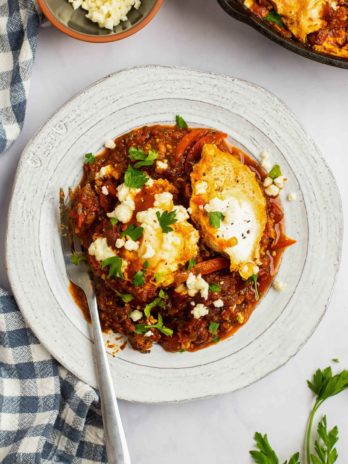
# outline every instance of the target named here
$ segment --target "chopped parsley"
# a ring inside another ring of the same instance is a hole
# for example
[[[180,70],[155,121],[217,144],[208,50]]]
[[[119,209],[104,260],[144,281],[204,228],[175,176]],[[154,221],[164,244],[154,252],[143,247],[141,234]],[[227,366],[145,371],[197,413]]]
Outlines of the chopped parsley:
[[[282,173],[279,165],[277,164],[275,164],[272,168],[268,175],[270,178],[275,179],[280,176],[282,175]]]
[[[143,234],[143,227],[138,226],[140,227],[135,226],[132,224],[130,224],[121,234],[122,237],[128,236],[129,237],[134,241],[136,241],[140,239]]]
[[[135,169],[131,166],[129,165],[125,173],[124,178],[124,182],[127,187],[132,188],[139,188],[143,187],[148,180],[148,176],[143,172]]]
[[[150,303],[147,304],[144,309],[144,313],[147,318],[149,318],[151,314],[151,311],[153,308],[158,306],[162,308],[165,308],[165,302],[164,300],[168,298],[168,295],[161,289],[157,298]]]
[[[150,264],[148,260],[145,261],[143,266],[145,270],[149,267]]]
[[[170,211],[172,212],[165,211],[161,214],[158,210],[156,213],[157,218],[160,225],[164,234],[174,230],[169,226],[177,222],[176,215],[176,210]]]
[[[265,17],[265,19],[269,22],[277,24],[280,27],[284,27],[284,24],[283,24],[281,15],[276,12],[275,10],[271,10]]]
[[[85,157],[84,164],[91,164],[95,163],[96,159],[96,158],[92,153],[88,153],[84,155],[86,156]]]
[[[137,163],[135,163],[135,167],[138,168],[146,166],[150,166],[154,164],[154,162],[158,157],[158,153],[154,150],[149,150],[148,154],[145,154],[143,150],[138,148],[132,147],[129,150],[129,156],[132,161],[137,161]]]
[[[144,285],[144,272],[142,271],[137,271],[134,276],[133,279],[133,285],[136,286],[140,286]]]
[[[214,283],[209,285],[209,290],[212,292],[217,293],[221,291],[221,289],[220,285]]]
[[[163,325],[163,319],[161,314],[159,313],[157,317],[158,317],[157,322],[155,325],[151,325],[137,324],[136,327],[135,333],[140,334],[144,334],[150,329],[156,329],[158,330],[162,333],[167,336],[172,336],[173,334],[173,330]]]
[[[217,211],[213,212],[209,212],[209,219],[210,225],[214,228],[219,228],[221,224],[221,221],[223,221],[225,216],[221,212]]]
[[[176,115],[176,126],[181,129],[188,129],[188,125],[187,123],[182,116],[178,115]]]
[[[86,257],[83,255],[75,252],[71,255],[70,259],[71,263],[75,265],[79,265],[82,261],[86,260]]]
[[[209,325],[209,329],[208,329],[211,334],[215,336],[216,334],[217,336],[219,325],[221,325],[217,322],[211,322]]]
[[[112,217],[111,219],[110,217],[110,222],[113,226],[117,224],[118,223],[118,219],[114,217]]]
[[[134,299],[134,296],[131,294],[123,294],[115,290],[116,295],[125,303],[128,303]]]
[[[189,259],[187,263],[187,270],[190,271],[196,264],[195,260],[193,259]]]
[[[124,279],[124,276],[122,270],[122,260],[119,256],[114,256],[103,260],[101,265],[102,269],[103,269],[108,266],[109,266],[109,270],[108,277],[110,278],[114,277],[115,278],[120,277],[118,278]]]

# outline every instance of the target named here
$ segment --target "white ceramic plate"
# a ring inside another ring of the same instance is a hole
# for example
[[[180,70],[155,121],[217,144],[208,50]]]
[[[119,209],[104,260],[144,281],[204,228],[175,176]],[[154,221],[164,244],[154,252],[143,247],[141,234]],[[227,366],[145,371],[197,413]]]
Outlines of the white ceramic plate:
[[[255,311],[247,324],[233,337],[207,349],[193,353],[171,354],[156,346],[150,354],[141,354],[128,347],[115,358],[110,357],[111,368],[120,398],[133,401],[154,402],[186,400],[234,391],[256,381],[280,366],[296,353],[314,331],[324,313],[330,297],[339,263],[342,233],[342,221],[340,197],[333,177],[317,148],[300,126],[293,114],[274,96],[258,86],[235,78],[174,68],[148,66],[129,69],[107,77],[81,93],[58,111],[29,143],[22,156],[18,170],[10,210],[7,243],[7,265],[12,288],[25,318],[37,336],[57,360],[84,381],[95,386],[92,346],[87,324],[70,296],[60,246],[58,227],[58,192],[60,187],[66,189],[79,183],[84,153],[100,151],[104,141],[145,124],[173,122],[175,115],[180,113],[192,125],[213,127],[230,134],[232,141],[257,158],[264,148],[271,154],[271,162],[279,163],[288,180],[283,200],[288,235],[298,240],[297,244],[286,251],[278,276],[288,285],[281,294],[271,289]],[[298,201],[288,202],[285,195],[290,192],[296,193]]]

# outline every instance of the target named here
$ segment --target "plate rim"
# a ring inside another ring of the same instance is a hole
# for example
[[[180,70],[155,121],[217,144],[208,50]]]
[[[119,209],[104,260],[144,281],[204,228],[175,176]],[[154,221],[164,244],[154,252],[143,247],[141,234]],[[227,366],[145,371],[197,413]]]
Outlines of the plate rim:
[[[13,220],[15,207],[13,194],[17,185],[25,160],[25,155],[28,151],[30,146],[36,139],[40,137],[41,133],[57,114],[61,111],[73,101],[87,92],[94,87],[113,77],[133,70],[150,69],[160,69],[175,70],[213,77],[222,78],[232,81],[241,82],[272,96],[295,121],[298,126],[303,132],[318,154],[329,177],[336,193],[336,197],[339,208],[337,212],[337,221],[339,238],[335,253],[336,260],[332,274],[332,282],[331,289],[321,313],[316,323],[312,325],[310,332],[302,342],[298,344],[294,352],[286,355],[286,359],[256,379],[246,384],[236,388],[227,388],[208,394],[196,395],[191,398],[164,400],[144,400],[132,399],[121,396],[118,398],[132,402],[140,402],[153,404],[157,403],[173,403],[213,397],[218,395],[240,390],[259,381],[286,364],[290,360],[301,350],[314,333],[324,316],[330,303],[335,286],[337,276],[340,266],[342,254],[344,222],[342,206],[342,199],[334,176],[324,157],[313,140],[303,128],[295,115],[283,101],[277,96],[263,87],[247,80],[238,78],[220,73],[200,71],[185,67],[175,66],[147,65],[140,65],[138,66],[131,66],[110,74],[97,80],[74,95],[53,112],[46,122],[39,127],[28,141],[22,152],[17,168],[12,188],[10,205],[9,207],[7,228],[5,241],[6,245],[6,250],[5,263],[11,287],[17,301],[22,314],[26,322],[40,342],[54,358],[64,366],[66,366],[61,356],[53,356],[49,348],[46,344],[41,342],[40,337],[36,333],[36,329],[32,327],[25,311],[22,311],[21,307],[22,301],[21,288],[17,288],[15,272],[10,263],[11,247],[11,243],[10,231]],[[78,377],[80,377],[73,369],[65,367],[71,372]]]

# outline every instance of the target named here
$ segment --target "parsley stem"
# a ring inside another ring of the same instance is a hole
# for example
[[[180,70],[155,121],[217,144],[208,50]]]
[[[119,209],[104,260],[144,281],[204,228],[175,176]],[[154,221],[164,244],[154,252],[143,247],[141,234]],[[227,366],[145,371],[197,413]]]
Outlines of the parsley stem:
[[[306,451],[305,449],[306,458],[306,462],[307,464],[311,464],[311,437],[314,418],[315,415],[317,411],[321,405],[323,401],[319,400],[320,401],[317,400],[314,405],[312,409],[309,417],[308,422],[305,440],[305,445]]]

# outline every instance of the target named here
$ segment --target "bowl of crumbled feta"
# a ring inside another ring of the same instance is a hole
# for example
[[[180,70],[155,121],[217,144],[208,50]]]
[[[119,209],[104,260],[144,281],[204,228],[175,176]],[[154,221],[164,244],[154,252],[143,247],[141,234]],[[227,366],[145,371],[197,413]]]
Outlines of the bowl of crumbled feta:
[[[135,33],[148,24],[155,15],[163,2],[163,0],[38,0],[39,5],[47,18],[56,28],[70,36],[77,39],[90,42],[109,42],[119,40]]]

